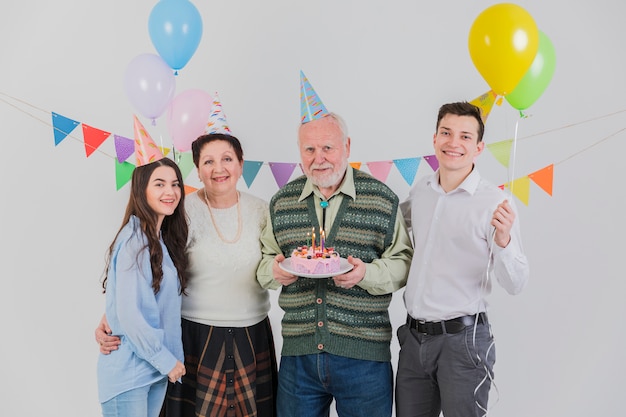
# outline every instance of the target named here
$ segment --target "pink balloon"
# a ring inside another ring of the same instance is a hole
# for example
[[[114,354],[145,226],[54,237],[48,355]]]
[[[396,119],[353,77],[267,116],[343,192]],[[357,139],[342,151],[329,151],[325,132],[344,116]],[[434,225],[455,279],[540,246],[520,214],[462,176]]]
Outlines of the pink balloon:
[[[211,95],[201,90],[191,89],[176,95],[169,106],[167,119],[168,123],[168,129],[175,147],[180,152],[190,151],[192,142],[204,133],[210,114],[213,100]]]
[[[172,70],[169,66],[160,56],[153,54],[143,54],[137,56],[129,63],[125,72],[125,77],[124,84],[126,93],[131,103],[142,116],[152,119],[154,125],[155,119],[161,116],[167,108],[174,96],[176,84],[175,77]]]

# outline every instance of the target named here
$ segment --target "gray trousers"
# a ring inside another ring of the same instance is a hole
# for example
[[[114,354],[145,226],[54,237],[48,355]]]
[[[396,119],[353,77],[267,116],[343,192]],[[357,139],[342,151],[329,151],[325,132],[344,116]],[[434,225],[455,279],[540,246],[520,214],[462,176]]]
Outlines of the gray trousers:
[[[475,334],[473,325],[456,334],[428,335],[422,334],[404,324],[398,329],[397,334],[401,348],[399,355],[396,383],[396,417],[438,417],[442,410],[444,417],[477,417],[486,415],[489,391],[493,377],[493,368],[495,361],[495,347],[489,324],[477,324]]]

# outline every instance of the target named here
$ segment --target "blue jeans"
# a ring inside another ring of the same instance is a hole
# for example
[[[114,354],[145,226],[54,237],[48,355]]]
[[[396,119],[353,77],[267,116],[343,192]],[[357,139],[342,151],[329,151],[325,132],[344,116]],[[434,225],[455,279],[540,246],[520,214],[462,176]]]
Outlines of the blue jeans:
[[[495,347],[489,324],[478,323],[474,335],[474,326],[468,326],[462,331],[456,334],[428,335],[422,334],[404,325],[399,328],[397,333],[401,348],[399,355],[396,384],[396,417],[438,417],[442,410],[445,417],[475,417],[485,415],[495,360]]]
[[[158,417],[164,400],[167,386],[167,377],[160,381],[146,386],[133,389],[120,394],[101,404],[103,417],[127,417],[131,416],[136,417]]]
[[[334,397],[336,404],[336,409],[339,417],[390,417],[392,412],[393,390],[393,374],[391,363],[352,359],[325,353],[298,356],[282,356],[279,369],[277,403],[277,417],[329,417],[330,406]]]

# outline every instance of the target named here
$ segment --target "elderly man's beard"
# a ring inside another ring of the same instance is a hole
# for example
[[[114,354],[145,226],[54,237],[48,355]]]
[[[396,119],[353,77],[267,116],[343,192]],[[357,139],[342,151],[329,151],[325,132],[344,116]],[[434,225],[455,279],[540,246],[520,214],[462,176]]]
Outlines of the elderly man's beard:
[[[320,188],[331,188],[338,185],[342,180],[345,174],[348,163],[347,161],[343,161],[339,167],[339,169],[333,169],[331,173],[319,174],[317,175],[313,174],[315,169],[333,168],[332,164],[327,163],[320,165],[311,165],[309,178],[313,184]]]

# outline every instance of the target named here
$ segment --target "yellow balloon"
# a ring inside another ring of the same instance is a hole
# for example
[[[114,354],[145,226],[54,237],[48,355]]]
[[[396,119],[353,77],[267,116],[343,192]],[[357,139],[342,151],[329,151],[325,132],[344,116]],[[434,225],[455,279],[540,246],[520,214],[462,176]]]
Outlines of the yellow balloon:
[[[475,67],[496,94],[503,96],[513,91],[516,86],[524,76],[531,65],[538,50],[539,42],[539,32],[533,17],[523,8],[517,5],[508,3],[502,3],[490,7],[481,12],[473,23],[469,33],[469,52]]]

